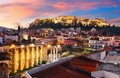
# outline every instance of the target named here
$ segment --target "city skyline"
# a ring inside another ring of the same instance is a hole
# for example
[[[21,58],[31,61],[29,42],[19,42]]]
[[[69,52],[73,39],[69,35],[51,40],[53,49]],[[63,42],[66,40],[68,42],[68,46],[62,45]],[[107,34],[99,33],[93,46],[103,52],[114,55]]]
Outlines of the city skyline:
[[[120,1],[118,0],[60,0],[62,1],[56,0],[27,0],[23,1],[9,0],[1,0],[0,3],[0,22],[0,26],[2,26],[12,28],[17,28],[18,25],[25,27],[32,22],[37,18],[43,18],[56,17],[62,15],[73,15],[78,17],[95,18],[104,18],[108,21],[107,22],[117,25],[119,25],[120,27],[120,14],[119,16],[120,10],[119,11],[120,5]]]

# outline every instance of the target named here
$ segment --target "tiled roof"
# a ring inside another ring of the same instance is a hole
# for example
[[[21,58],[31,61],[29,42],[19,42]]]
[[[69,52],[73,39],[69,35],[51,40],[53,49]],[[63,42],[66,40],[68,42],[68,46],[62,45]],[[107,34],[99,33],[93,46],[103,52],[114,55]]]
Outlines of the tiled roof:
[[[79,56],[81,57],[74,58],[65,62],[61,64],[57,64],[52,66],[52,67],[47,68],[40,71],[38,71],[34,73],[35,70],[34,69],[33,73],[29,74],[33,77],[32,78],[36,77],[37,78],[91,78],[91,74],[90,71],[96,70],[97,64],[99,62],[90,59],[83,56]]]
[[[44,71],[33,74],[32,75],[33,78],[35,77],[38,78],[78,78],[81,76],[79,74],[74,72],[74,73],[71,71],[60,66],[54,66],[54,67],[44,70]]]
[[[72,61],[71,59],[71,64],[75,66],[79,67],[86,70],[90,72],[93,71],[95,71],[97,68],[97,66],[99,62],[97,61],[95,61],[86,57],[82,56],[81,57],[73,59]]]

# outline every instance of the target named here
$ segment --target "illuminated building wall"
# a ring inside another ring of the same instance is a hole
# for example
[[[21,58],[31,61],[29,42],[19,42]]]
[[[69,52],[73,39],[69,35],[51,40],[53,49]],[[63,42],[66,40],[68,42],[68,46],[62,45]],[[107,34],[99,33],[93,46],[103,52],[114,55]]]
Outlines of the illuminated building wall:
[[[28,40],[28,34],[23,34],[23,39]]]
[[[19,47],[21,46],[17,47],[17,46],[10,48],[6,48],[5,52],[6,50],[10,55],[10,73],[17,73],[19,71],[30,68],[31,67],[33,67],[42,63],[42,61],[47,60],[45,61],[49,60],[48,55],[48,51],[47,47],[42,45],[38,46],[34,46],[30,45],[32,46],[25,46]],[[58,48],[56,47],[52,47],[51,45],[50,52],[50,58],[51,56],[50,62],[55,61],[57,59],[59,58],[57,58],[58,54]]]
[[[10,71],[11,73],[15,73],[20,70],[23,70],[28,68],[33,67],[36,65],[40,64],[42,60],[46,60],[48,58],[44,57],[46,55],[42,56],[42,55],[47,53],[47,51],[43,50],[41,49],[43,49],[42,46],[24,46],[26,47],[21,47],[7,48],[10,50],[7,50],[10,55]]]
[[[76,17],[77,16],[60,16],[53,19],[54,24],[55,23],[61,23],[65,25],[65,26],[68,25],[75,25]]]

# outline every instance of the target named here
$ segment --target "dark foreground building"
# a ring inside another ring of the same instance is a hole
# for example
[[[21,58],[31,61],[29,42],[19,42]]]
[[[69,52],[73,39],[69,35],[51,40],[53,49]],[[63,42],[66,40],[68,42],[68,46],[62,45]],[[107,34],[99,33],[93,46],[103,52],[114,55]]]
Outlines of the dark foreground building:
[[[81,56],[80,57],[72,58],[69,57],[61,60],[57,62],[52,63],[44,66],[41,66],[37,68],[30,70],[26,72],[26,77],[28,78],[32,78],[30,77],[35,78],[91,78],[91,73],[92,71],[96,71],[98,66],[99,66],[99,62],[97,61],[92,60],[87,58],[88,57]]]
[[[9,78],[9,57],[8,53],[0,52],[0,78]]]

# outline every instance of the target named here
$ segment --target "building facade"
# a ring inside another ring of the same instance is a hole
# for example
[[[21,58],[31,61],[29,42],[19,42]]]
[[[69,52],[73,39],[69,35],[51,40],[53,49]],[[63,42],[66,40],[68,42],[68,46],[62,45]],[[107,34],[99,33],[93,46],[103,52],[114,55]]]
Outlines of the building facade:
[[[10,57],[10,68],[9,66],[10,70],[10,74],[14,74],[20,72],[20,71],[24,71],[25,70],[36,66],[42,64],[43,61],[49,62],[47,61],[51,62],[56,61],[54,60],[58,59],[58,47],[52,47],[52,46],[48,49],[46,46],[42,45],[36,46],[38,45],[23,46],[23,45],[21,46],[14,46],[13,48],[13,46],[5,48],[5,51],[9,53]]]

